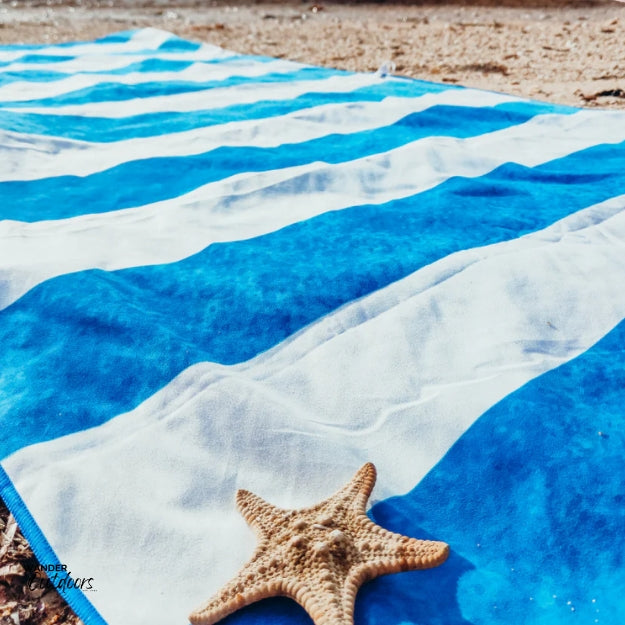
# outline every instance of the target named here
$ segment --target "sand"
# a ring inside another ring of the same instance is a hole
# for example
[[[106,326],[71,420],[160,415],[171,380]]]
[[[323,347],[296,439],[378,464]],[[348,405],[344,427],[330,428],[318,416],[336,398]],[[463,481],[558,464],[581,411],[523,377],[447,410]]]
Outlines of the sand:
[[[263,2],[183,0],[76,0],[72,2],[0,0],[0,43],[89,40],[116,31],[152,26],[170,31],[186,38],[208,42],[243,53],[258,54],[348,70],[375,71],[386,62],[399,75],[488,89],[563,104],[588,107],[625,108],[625,4],[617,1],[561,0],[485,0],[470,2],[313,2],[309,1]]]

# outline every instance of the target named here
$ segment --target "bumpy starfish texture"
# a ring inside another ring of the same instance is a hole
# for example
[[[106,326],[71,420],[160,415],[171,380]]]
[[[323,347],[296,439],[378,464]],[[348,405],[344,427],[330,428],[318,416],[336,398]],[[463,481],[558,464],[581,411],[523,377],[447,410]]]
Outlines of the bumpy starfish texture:
[[[259,543],[251,559],[230,582],[188,617],[193,625],[211,625],[246,605],[271,596],[287,596],[298,602],[308,613],[316,625],[353,625],[353,613],[356,594],[361,584],[380,575],[437,566],[446,560],[449,550],[447,543],[436,541],[418,540],[388,531],[371,521],[366,515],[365,508],[376,479],[374,464],[366,463],[349,483],[330,498],[314,506],[298,510],[283,510],[244,490],[238,490],[236,497],[237,507],[259,538]]]

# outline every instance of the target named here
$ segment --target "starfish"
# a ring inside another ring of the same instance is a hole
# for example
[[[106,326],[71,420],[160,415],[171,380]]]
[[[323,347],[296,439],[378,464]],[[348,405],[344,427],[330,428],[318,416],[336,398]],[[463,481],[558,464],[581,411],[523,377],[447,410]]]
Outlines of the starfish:
[[[236,499],[237,507],[247,522],[256,532],[259,542],[251,558],[233,579],[215,595],[190,615],[191,625],[211,625],[244,606],[268,597],[285,596],[292,598],[306,610],[316,625],[353,625],[354,600],[359,587],[366,581],[383,574],[435,567],[445,561],[449,552],[448,544],[439,541],[419,540],[388,531],[367,518],[365,509],[376,478],[376,469],[372,463],[366,463],[349,483],[328,499],[311,507],[295,510],[280,509],[247,490],[237,490]]]

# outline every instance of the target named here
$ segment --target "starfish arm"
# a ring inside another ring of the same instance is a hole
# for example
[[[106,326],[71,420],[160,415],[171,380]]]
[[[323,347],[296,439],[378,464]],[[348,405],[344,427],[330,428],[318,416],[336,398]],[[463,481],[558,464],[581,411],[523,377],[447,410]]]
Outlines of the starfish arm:
[[[293,599],[303,607],[312,619],[315,625],[353,625],[353,613],[354,609],[353,602],[345,601],[343,595],[343,583],[327,569],[321,568],[313,578],[306,583],[299,581],[286,582],[284,589],[284,595]]]
[[[403,553],[399,556],[401,560],[405,561],[410,570],[417,569],[424,569],[436,567],[446,561],[449,555],[449,545],[441,541],[422,540],[410,538],[408,543],[403,546]],[[399,570],[406,570],[404,567]]]
[[[371,569],[364,562],[356,566],[352,567],[343,585],[343,593],[342,597],[343,609],[345,613],[350,615],[350,624],[353,625],[353,616],[356,597],[359,589],[365,582],[369,581],[375,577]]]
[[[348,624],[353,625],[353,615],[356,597],[359,588],[366,582],[382,575],[438,566],[445,561],[448,555],[449,548],[446,543],[435,541],[424,541],[410,538],[383,530],[389,534],[400,539],[399,545],[394,549],[388,547],[365,554],[362,562],[351,568],[343,586],[342,601],[342,610]],[[320,625],[316,621],[314,625]]]
[[[376,480],[376,470],[374,465],[370,461],[360,468],[349,483],[338,491],[332,498],[340,502],[345,506],[359,512],[365,512],[368,500]]]
[[[241,489],[236,492],[236,504],[239,511],[247,522],[256,532],[258,536],[262,539],[266,538],[273,530],[283,522],[285,511],[269,503],[260,497],[246,490]]]
[[[282,595],[282,585],[279,579],[268,579],[263,575],[259,575],[259,563],[255,557],[239,571],[239,573],[206,602],[200,606],[189,615],[189,620],[192,625],[212,625],[234,612],[243,607],[267,597]]]
[[[386,530],[365,516],[360,519],[361,526],[365,531],[367,539],[361,546],[361,555],[363,562],[372,572],[371,577],[384,574],[411,570],[433,568],[443,563],[449,555],[449,546],[442,541],[423,540],[412,538]]]

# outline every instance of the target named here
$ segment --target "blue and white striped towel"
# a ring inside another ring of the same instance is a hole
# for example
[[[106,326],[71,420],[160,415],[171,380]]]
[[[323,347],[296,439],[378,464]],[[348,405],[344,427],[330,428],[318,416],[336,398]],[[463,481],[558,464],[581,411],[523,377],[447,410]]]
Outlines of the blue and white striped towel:
[[[185,625],[188,614],[232,576],[253,550],[255,538],[233,506],[236,488],[248,488],[281,507],[300,507],[329,496],[369,459],[380,471],[371,515],[388,529],[450,543],[451,558],[439,568],[378,578],[360,590],[356,608],[356,625],[513,625],[618,624],[625,615],[625,112],[586,111],[528,101],[500,94],[372,74],[351,73],[232,53],[148,28],[81,44],[0,47],[0,490],[43,564],[64,565],[81,587],[61,590],[87,625]],[[310,624],[303,610],[287,599],[259,602],[231,617],[228,624]]]

